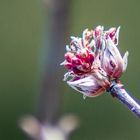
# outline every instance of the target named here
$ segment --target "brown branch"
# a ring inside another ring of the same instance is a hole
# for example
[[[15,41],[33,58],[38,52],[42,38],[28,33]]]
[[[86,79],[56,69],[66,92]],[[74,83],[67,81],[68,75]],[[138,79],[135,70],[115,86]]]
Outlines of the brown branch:
[[[43,69],[42,80],[41,90],[37,112],[37,117],[41,123],[47,122],[52,123],[56,122],[60,112],[60,108],[61,100],[63,94],[61,89],[62,85],[62,75],[61,71],[60,64],[63,60],[64,49],[65,43],[65,39],[68,29],[69,13],[70,5],[70,1],[68,0],[50,0],[52,1],[47,1],[47,4],[48,10],[46,10],[48,13],[48,20],[47,27],[48,31],[46,41],[47,39],[46,47],[45,45],[46,49],[45,55],[46,55],[44,62],[45,62]]]

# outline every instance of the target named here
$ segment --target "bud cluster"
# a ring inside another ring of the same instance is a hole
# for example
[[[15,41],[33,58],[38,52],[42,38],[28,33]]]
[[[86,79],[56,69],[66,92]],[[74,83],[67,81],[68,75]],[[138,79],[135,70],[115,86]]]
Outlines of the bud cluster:
[[[127,59],[128,53],[127,51],[123,57],[122,57],[117,47],[118,43],[119,33],[120,27],[116,28],[111,28],[105,32],[103,26],[97,26],[94,30],[90,30],[90,31],[87,29],[83,31],[83,33],[82,38],[72,36],[70,45],[67,45],[66,48],[65,61],[60,65],[64,65],[68,71],[64,76],[64,80],[67,80],[68,77],[71,77],[71,79],[67,81],[68,85],[72,87],[74,89],[80,92],[85,96],[94,97],[99,95],[103,93],[111,84],[112,80],[117,79],[119,79],[122,74],[126,69],[127,65]]]

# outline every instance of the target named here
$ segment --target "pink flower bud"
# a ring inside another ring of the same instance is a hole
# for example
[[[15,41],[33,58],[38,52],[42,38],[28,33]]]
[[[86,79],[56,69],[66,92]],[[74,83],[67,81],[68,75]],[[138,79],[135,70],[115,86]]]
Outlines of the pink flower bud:
[[[104,28],[103,26],[97,26],[94,31],[94,37],[96,37],[96,38],[101,36],[102,33]]]
[[[119,33],[120,27],[117,28],[117,29],[113,27],[111,28],[107,31],[106,30],[106,35],[110,37],[110,38],[116,46],[117,44],[118,46]]]
[[[125,70],[126,68],[126,63],[127,59],[126,61],[128,54],[128,52],[126,52],[124,56],[126,57],[122,57],[118,49],[109,36],[108,39],[106,41],[106,46],[103,52],[102,59],[102,67],[105,71],[109,77],[114,79],[115,78],[120,78],[120,77]]]
[[[82,93],[83,93],[83,95],[90,97],[95,97],[101,94],[105,91],[105,87],[101,86],[103,85],[98,84],[98,80],[93,76],[92,75],[85,77],[75,80],[71,80],[67,82],[69,86],[78,91]]]
[[[122,57],[117,47],[118,43],[119,32],[120,26],[118,29],[114,28],[110,28],[108,31],[104,31],[104,30],[103,26],[98,26],[94,30],[88,31],[88,29],[84,30],[82,37],[82,38],[75,37],[71,37],[71,42],[69,47],[67,44],[66,49],[67,51],[65,55],[65,59],[67,59],[61,64],[63,65],[67,68],[69,72],[65,74],[65,81],[68,77],[72,77],[68,82],[67,80],[68,85],[74,89],[80,92],[84,95],[86,96],[93,97],[97,96],[101,94],[110,86],[111,80],[115,79],[119,79],[122,74],[126,69],[127,65],[127,60],[128,52],[125,53],[124,57]]]

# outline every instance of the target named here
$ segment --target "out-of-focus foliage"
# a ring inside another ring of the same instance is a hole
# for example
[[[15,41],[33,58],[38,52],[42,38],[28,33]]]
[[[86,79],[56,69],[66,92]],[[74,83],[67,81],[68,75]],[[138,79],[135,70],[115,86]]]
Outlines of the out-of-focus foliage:
[[[38,93],[39,85],[39,60],[40,62],[39,55],[41,56],[41,47],[43,24],[43,19],[41,7],[41,2],[32,0],[14,0],[10,1],[6,0],[1,0],[0,5],[0,112],[0,139],[9,140],[19,139],[21,140],[26,138],[18,128],[17,123],[18,118],[24,114],[32,112],[36,105],[34,105],[36,97]],[[122,79],[126,89],[133,93],[133,95],[140,100],[139,83],[140,85],[140,65],[139,61],[140,57],[139,53],[140,49],[139,35],[140,29],[140,19],[139,15],[140,11],[140,0],[87,0],[74,0],[71,9],[70,30],[70,34],[67,38],[71,35],[80,36],[84,28],[93,28],[100,24],[105,26],[107,28],[114,26],[121,26],[119,46],[122,52],[129,51],[129,59],[128,68]],[[73,112],[80,116],[81,120],[81,127],[72,135],[71,140],[78,140],[126,140],[139,139],[140,135],[139,131],[140,129],[140,123],[138,118],[137,118],[128,110],[116,100],[106,93],[97,98],[88,98],[84,101],[81,95],[70,88],[65,83],[61,82],[64,89],[63,107],[63,112]],[[66,42],[67,45],[70,42]]]
[[[5,0],[0,1],[0,115],[0,139],[7,140],[9,139],[14,140],[21,139],[19,140],[25,139],[23,133],[18,129],[17,124],[19,118],[24,114],[28,113],[33,110],[34,106],[34,100],[38,89],[37,84],[38,72],[38,62],[39,48],[41,40],[41,36],[42,26],[41,27],[42,18],[40,2],[35,0],[11,0],[13,1]]]

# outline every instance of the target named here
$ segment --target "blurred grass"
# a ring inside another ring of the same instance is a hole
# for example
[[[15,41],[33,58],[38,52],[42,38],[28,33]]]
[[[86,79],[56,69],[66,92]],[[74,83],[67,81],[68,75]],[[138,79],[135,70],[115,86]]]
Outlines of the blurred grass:
[[[41,5],[39,1],[27,0],[22,1],[18,0],[9,1],[7,0],[1,0],[0,5],[0,62],[1,66],[0,70],[0,108],[1,112],[0,119],[0,139],[9,140],[19,139],[21,140],[26,138],[21,131],[17,128],[17,121],[20,116],[27,113],[33,112],[34,108],[35,98],[38,94],[39,72],[39,58],[41,46],[42,28],[43,16],[41,10]],[[140,100],[139,88],[140,66],[139,60],[140,58],[139,54],[140,48],[139,36],[140,28],[139,29],[140,19],[139,15],[140,11],[140,0],[123,0],[125,1],[117,0],[118,1],[112,0],[75,0],[71,10],[71,24],[70,35],[81,36],[83,29],[87,28],[91,29],[99,24],[104,25],[106,29],[112,26],[117,26],[121,25],[120,40],[120,49],[122,52],[129,51],[129,63],[128,68],[122,79],[125,86],[134,96]],[[139,139],[140,135],[139,131],[140,127],[140,121],[128,110],[116,100],[109,95],[105,94],[97,98],[88,98],[84,101],[81,95],[68,87],[65,83],[62,83],[64,87],[64,101],[63,112],[74,112],[81,117],[81,127],[72,136],[72,140],[125,140],[135,140]]]

